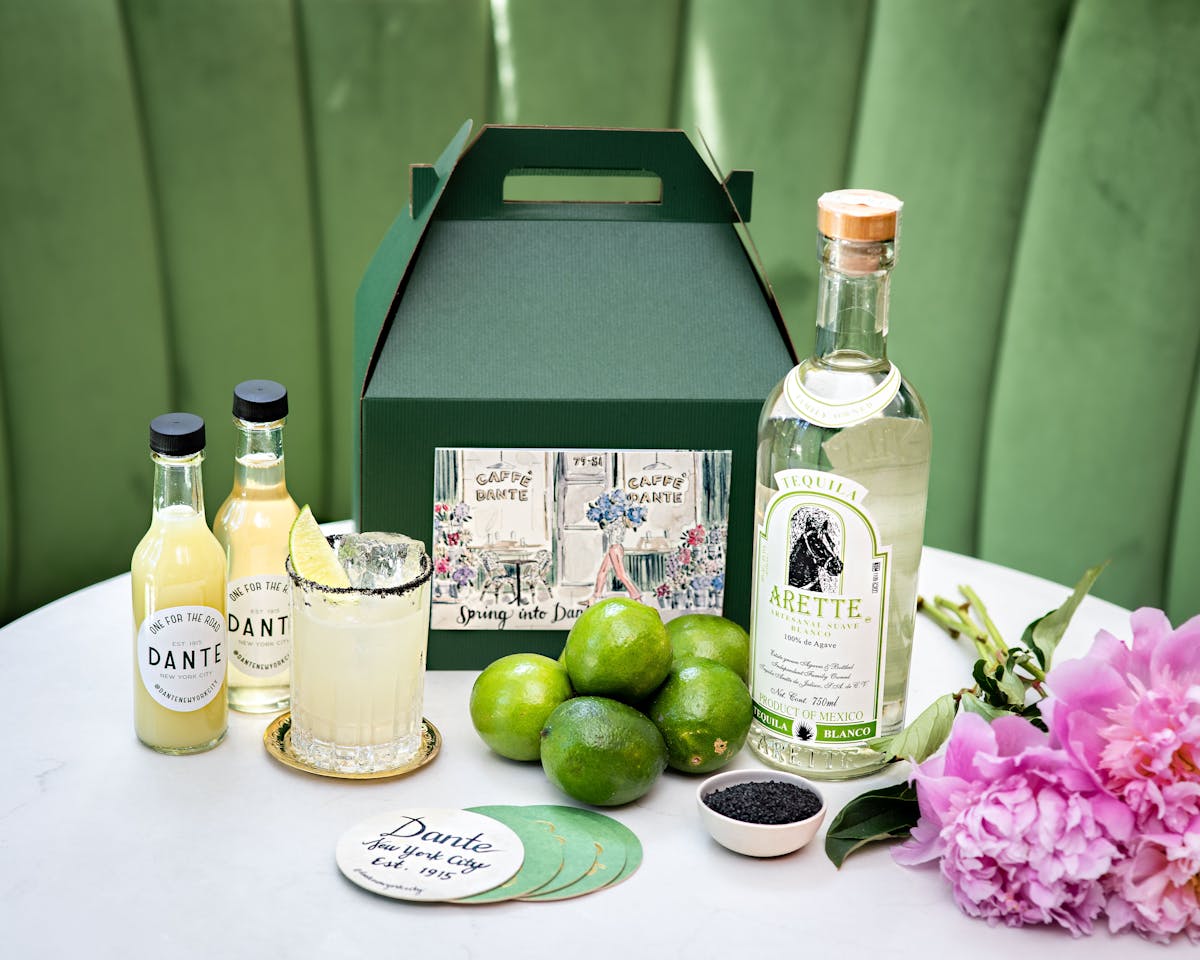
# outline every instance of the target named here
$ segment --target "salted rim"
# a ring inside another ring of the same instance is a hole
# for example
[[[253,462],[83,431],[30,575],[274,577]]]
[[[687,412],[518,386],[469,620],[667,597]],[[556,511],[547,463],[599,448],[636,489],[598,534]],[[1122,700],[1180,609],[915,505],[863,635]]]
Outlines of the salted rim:
[[[294,585],[323,593],[337,595],[398,596],[413,591],[430,580],[432,573],[432,561],[428,553],[422,553],[423,571],[415,580],[395,587],[377,587],[371,588],[330,586],[302,577],[295,572],[289,555],[285,561],[285,569]],[[334,549],[346,535],[342,534],[326,535],[326,540]]]

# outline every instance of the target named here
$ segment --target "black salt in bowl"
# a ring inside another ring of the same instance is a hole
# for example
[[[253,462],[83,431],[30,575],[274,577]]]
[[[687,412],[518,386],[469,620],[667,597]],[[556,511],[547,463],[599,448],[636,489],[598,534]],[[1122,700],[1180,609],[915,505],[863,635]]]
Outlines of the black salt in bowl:
[[[791,773],[763,770],[732,770],[715,775],[699,786],[697,797],[701,819],[708,831],[718,843],[736,852],[755,857],[779,856],[801,848],[812,840],[824,820],[825,804],[821,793],[810,781]]]

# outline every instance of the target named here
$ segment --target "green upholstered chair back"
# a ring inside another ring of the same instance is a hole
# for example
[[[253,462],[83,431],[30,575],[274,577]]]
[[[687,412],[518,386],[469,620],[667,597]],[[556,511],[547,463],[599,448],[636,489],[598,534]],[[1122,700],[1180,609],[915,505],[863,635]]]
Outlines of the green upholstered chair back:
[[[351,320],[355,287],[374,247],[407,199],[409,162],[431,161],[462,121],[699,127],[723,167],[756,170],[753,231],[800,351],[811,343],[815,272],[814,199],[821,191],[853,184],[889,189],[908,201],[892,311],[893,357],[924,393],[934,419],[935,451],[927,541],[1068,582],[1097,559],[1114,559],[1097,592],[1122,604],[1165,604],[1176,619],[1200,611],[1200,422],[1196,390],[1200,332],[1200,69],[1200,3],[1184,0],[572,0],[0,0],[0,621],[123,568],[150,515],[146,421],[169,408],[197,411],[209,421],[207,495],[210,517],[231,482],[230,388],[243,377],[273,377],[287,383],[293,403],[287,438],[290,488],[323,519],[349,515],[352,450]],[[452,385],[454,352],[476,347],[450,343],[444,361]]]

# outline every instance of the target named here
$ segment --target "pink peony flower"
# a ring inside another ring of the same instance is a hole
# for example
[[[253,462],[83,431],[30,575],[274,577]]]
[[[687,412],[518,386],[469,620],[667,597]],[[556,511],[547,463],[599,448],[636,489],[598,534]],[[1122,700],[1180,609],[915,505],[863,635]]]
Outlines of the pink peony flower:
[[[945,752],[926,761],[913,771],[922,815],[909,840],[892,851],[897,861],[908,866],[941,858],[941,872],[951,884],[956,902],[966,914],[1010,925],[1058,923],[1076,936],[1088,933],[1105,904],[1103,882],[1132,832],[1133,818],[1126,806],[1097,788],[1094,779],[1044,733],[1022,718],[1001,716],[990,725],[979,715],[964,712],[957,717]]]
[[[1129,847],[1128,857],[1116,863],[1107,884],[1110,895],[1107,906],[1110,929],[1115,933],[1130,927],[1150,940],[1167,944],[1175,934],[1184,933],[1194,944],[1200,942],[1200,819],[1181,832],[1152,829],[1140,831]]]
[[[1045,711],[1052,730],[1074,758],[1091,772],[1097,784],[1125,802],[1135,815],[1138,837],[1130,846],[1128,858],[1115,867],[1107,910],[1112,930],[1131,927],[1150,939],[1164,941],[1181,931],[1196,943],[1200,941],[1200,616],[1173,630],[1163,612],[1144,607],[1132,614],[1132,647],[1102,630],[1087,657],[1055,666],[1046,681],[1053,696]]]
[[[1104,630],[1099,633],[1087,657],[1063,663],[1052,670],[1046,682],[1053,696],[1047,711],[1049,722],[1066,749],[1096,775],[1099,784],[1126,801],[1139,817],[1139,825],[1158,818],[1170,829],[1179,830],[1200,813],[1200,617],[1193,618],[1174,632],[1163,612],[1143,607],[1132,614],[1133,640],[1132,649]]]

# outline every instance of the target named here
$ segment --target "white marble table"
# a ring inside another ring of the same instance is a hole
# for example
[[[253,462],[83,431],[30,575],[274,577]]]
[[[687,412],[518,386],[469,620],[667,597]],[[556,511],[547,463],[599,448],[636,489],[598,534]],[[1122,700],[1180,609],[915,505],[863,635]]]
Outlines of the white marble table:
[[[992,928],[959,914],[936,870],[901,869],[882,848],[859,853],[839,872],[826,859],[820,842],[785,858],[758,862],[725,851],[702,832],[695,807],[696,780],[669,771],[643,800],[609,812],[636,831],[645,846],[644,865],[629,882],[570,902],[423,906],[389,901],[353,887],[334,864],[334,843],[343,830],[369,815],[407,805],[464,807],[480,804],[569,803],[545,779],[538,765],[511,763],[489,752],[471,729],[466,705],[473,672],[437,672],[428,676],[426,714],[444,733],[444,750],[433,764],[405,780],[357,783],[316,778],[272,762],[261,744],[267,718],[232,713],[227,741],[210,753],[184,758],[161,756],[139,745],[132,730],[129,578],[120,576],[62,599],[0,629],[0,699],[10,731],[0,789],[0,955],[7,957],[385,957],[437,960],[465,957],[745,957],[948,957],[963,949],[974,959],[1053,953],[1057,959],[1163,955],[1160,948],[1101,929],[1092,938],[1074,941],[1062,930]],[[1008,637],[1064,599],[1066,589],[1024,574],[944,552],[927,550],[921,574],[922,593],[949,593],[961,581],[975,586]],[[941,693],[968,684],[972,654],[922,620],[916,636],[909,717]],[[1059,657],[1079,655],[1100,626],[1128,637],[1127,614],[1111,604],[1089,598],[1079,610]],[[895,766],[886,774],[826,789],[834,808],[868,786],[900,780],[905,768]],[[733,764],[751,767],[757,763],[745,750]]]

